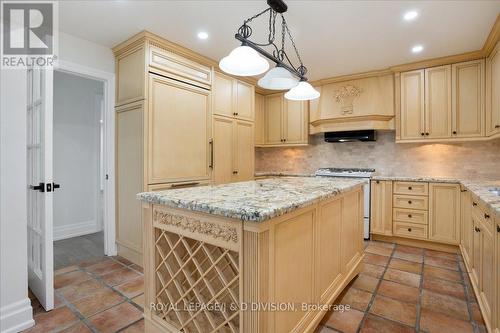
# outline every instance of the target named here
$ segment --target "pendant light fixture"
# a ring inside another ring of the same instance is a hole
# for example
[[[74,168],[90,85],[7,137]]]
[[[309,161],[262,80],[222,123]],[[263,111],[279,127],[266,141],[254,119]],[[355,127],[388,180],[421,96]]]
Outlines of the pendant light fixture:
[[[258,85],[263,88],[273,90],[284,90],[293,88],[299,84],[299,79],[294,76],[294,75],[284,68],[277,65],[276,67],[267,72],[265,76],[258,80]]]
[[[285,94],[285,98],[290,100],[294,100],[298,101],[303,100],[312,100],[317,98],[321,95],[320,94],[312,85],[305,81],[300,81],[297,86],[291,89],[286,93]]]
[[[245,20],[234,37],[243,44],[236,48],[227,56],[220,61],[219,66],[224,72],[239,76],[252,76],[262,74],[268,70],[269,65],[265,58],[275,63],[276,67],[272,69],[263,77],[258,81],[258,85],[266,89],[277,90],[291,90],[285,94],[285,98],[293,100],[307,100],[318,98],[320,93],[313,88],[307,81],[306,75],[307,69],[303,64],[292,36],[285,19],[283,13],[287,11],[287,5],[281,0],[267,0],[268,8],[261,12]],[[259,43],[249,40],[252,33],[252,29],[249,25],[250,22],[267,13],[269,14],[268,25],[268,40],[263,43]],[[295,67],[285,50],[285,43],[288,38],[294,51],[299,64]],[[280,48],[276,43],[276,19],[278,15],[281,20],[281,33]],[[271,47],[271,52],[264,49],[266,47]]]

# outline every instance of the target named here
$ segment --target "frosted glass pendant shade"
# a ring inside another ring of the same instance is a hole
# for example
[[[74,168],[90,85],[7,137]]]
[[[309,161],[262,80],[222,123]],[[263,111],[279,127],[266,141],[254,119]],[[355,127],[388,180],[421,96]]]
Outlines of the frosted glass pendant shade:
[[[247,46],[239,46],[232,51],[229,55],[220,60],[219,65],[220,69],[229,74],[240,76],[252,76],[261,74],[265,72],[269,69],[269,63],[253,49]]]
[[[292,88],[298,85],[299,81],[297,78],[292,75],[289,71],[282,67],[275,67],[266,73],[265,76],[258,80],[258,85],[263,88],[273,90],[287,90]]]
[[[285,94],[285,98],[289,100],[298,100],[296,101],[305,100],[310,100],[318,98],[321,94],[315,89],[307,82],[305,81],[301,81],[297,86],[291,89],[286,93]]]

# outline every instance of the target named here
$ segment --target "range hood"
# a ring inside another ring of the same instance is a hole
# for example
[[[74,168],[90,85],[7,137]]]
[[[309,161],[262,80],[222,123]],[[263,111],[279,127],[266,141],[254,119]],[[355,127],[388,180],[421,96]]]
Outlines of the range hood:
[[[326,142],[350,142],[363,141],[361,142],[368,141],[376,141],[376,130],[361,130],[359,131],[352,131],[330,132],[325,132],[324,137]]]

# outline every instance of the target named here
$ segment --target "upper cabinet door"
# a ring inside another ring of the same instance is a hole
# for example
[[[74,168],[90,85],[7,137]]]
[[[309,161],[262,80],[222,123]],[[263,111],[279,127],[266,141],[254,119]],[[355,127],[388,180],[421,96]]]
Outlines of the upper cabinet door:
[[[462,63],[452,64],[452,79],[453,95],[452,105],[453,127],[452,137],[475,137],[484,135],[484,60],[479,60]]]
[[[237,118],[250,121],[254,121],[254,104],[255,92],[253,86],[243,82],[234,79],[234,88],[236,100],[235,103],[235,109],[234,111]]]
[[[265,133],[264,127],[265,129],[264,122],[264,103],[265,99],[263,95],[257,94],[255,94],[255,145],[263,145],[265,142],[264,131]]]
[[[236,156],[234,168],[236,172],[233,178],[234,181],[245,181],[254,179],[254,124],[251,122],[236,120],[234,121],[235,147],[235,156]]]
[[[425,69],[425,119],[426,129],[425,134],[426,138],[447,138],[451,137],[451,71],[451,65],[442,66]]]
[[[401,73],[401,79],[400,83],[401,91],[401,139],[404,140],[419,139],[423,138],[425,134],[424,117],[424,70],[418,70],[414,71]]]
[[[487,126],[486,129],[487,135],[492,135],[500,133],[500,51],[500,42],[487,59],[486,64],[486,122]]]
[[[149,89],[148,150],[148,184],[153,184],[183,181],[209,180],[211,175],[209,164],[210,164],[209,141],[211,133],[211,108],[210,91],[174,80],[168,79],[157,75],[149,74]]]
[[[275,94],[266,96],[265,112],[265,138],[266,144],[281,144],[283,139],[282,132],[282,120],[283,98],[283,94]]]
[[[233,117],[235,112],[234,109],[234,94],[233,90],[234,88],[233,79],[229,77],[222,74],[216,73],[214,77],[213,90],[213,110],[214,114],[225,116]]]
[[[290,101],[285,99],[284,104],[285,106],[283,112],[283,138],[285,144],[307,144],[308,138],[308,120],[308,107],[307,102],[301,101]]]

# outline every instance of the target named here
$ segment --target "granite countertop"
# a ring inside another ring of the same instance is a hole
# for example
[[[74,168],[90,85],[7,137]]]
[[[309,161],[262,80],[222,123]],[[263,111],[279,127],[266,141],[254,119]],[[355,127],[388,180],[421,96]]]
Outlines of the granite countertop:
[[[497,215],[497,218],[500,218],[500,197],[487,190],[500,187],[500,180],[495,181],[487,180],[473,180],[452,178],[425,176],[413,176],[391,175],[374,174],[370,180],[406,181],[417,182],[429,182],[452,183],[460,184],[474,194],[485,204]],[[297,173],[277,172],[257,172],[255,176],[262,176],[277,177],[301,175]],[[313,176],[315,175],[301,174],[303,176]]]
[[[261,222],[287,213],[348,191],[367,182],[367,180],[350,178],[298,177],[282,177],[210,186],[205,186],[153,192],[146,192],[138,194],[138,198],[146,202],[207,213],[246,221]]]

